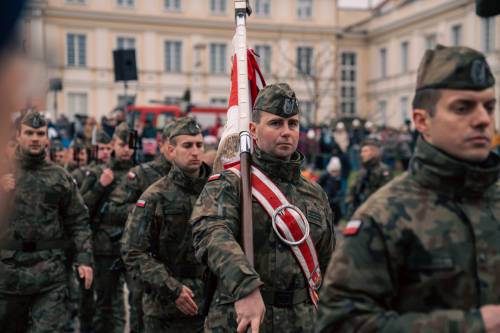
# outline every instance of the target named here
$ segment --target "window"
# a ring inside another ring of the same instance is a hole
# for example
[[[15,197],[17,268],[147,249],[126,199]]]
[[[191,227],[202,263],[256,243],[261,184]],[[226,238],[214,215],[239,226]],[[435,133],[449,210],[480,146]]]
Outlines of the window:
[[[182,99],[181,97],[171,96],[166,96],[164,100],[164,103],[168,105],[179,105],[181,103]]]
[[[452,26],[451,31],[451,42],[452,46],[460,46],[462,42],[462,26],[460,24]]]
[[[271,61],[272,59],[271,46],[267,45],[256,45],[255,47],[255,51],[258,56],[259,56],[257,59],[259,63],[260,68],[263,73],[271,73]]]
[[[212,97],[210,100],[210,105],[216,106],[220,106],[224,107],[228,105],[228,101],[227,98],[223,97]]]
[[[182,68],[182,62],[181,64],[182,54],[182,42],[178,41],[165,41],[165,70],[168,72],[181,72]]]
[[[387,77],[387,52],[386,48],[381,48],[379,51],[380,69],[380,77],[383,78]]]
[[[164,4],[166,9],[169,11],[180,11],[181,9],[181,0],[165,0]]]
[[[401,104],[401,108],[402,122],[407,121],[405,120],[410,119],[409,110],[409,101],[408,97],[404,96],[405,97],[401,97],[400,102]]]
[[[210,0],[210,5],[211,13],[214,14],[225,14],[227,6],[226,1],[228,0]]]
[[[117,96],[117,98],[118,106],[121,107],[129,105],[134,105],[136,97],[132,95],[123,95],[121,94]]]
[[[75,34],[69,33],[71,34],[67,34],[67,65],[71,66],[86,67],[86,36],[82,34]]]
[[[386,124],[387,122],[387,102],[384,100],[378,102],[378,112],[379,118],[382,124]]]
[[[357,58],[357,54],[352,52],[342,52],[341,57],[341,101],[340,106],[342,115],[352,115],[356,114],[356,80]]]
[[[437,44],[437,38],[436,34],[430,34],[425,37],[425,45],[426,49],[430,49],[431,50],[435,49],[435,48]]]
[[[303,74],[308,75],[312,74],[312,59],[313,49],[310,47],[298,47],[297,50],[297,69],[299,74]]]
[[[314,108],[314,104],[312,101],[302,100],[300,102],[299,100],[299,105],[301,114],[303,114],[305,119],[306,119],[308,125],[311,124],[313,119],[312,119]]]
[[[269,16],[270,14],[270,0],[255,0],[255,14],[258,16]]]
[[[118,37],[117,40],[117,49],[135,49],[135,38],[127,37]]]
[[[312,17],[312,0],[296,0],[297,2],[297,17],[301,19],[308,19]]]
[[[481,20],[482,32],[481,30],[482,42],[482,48],[484,52],[489,52],[493,51],[495,47],[494,42],[495,18],[493,17],[489,17],[491,18],[484,18]]]
[[[226,71],[227,62],[226,59],[227,55],[226,48],[226,44],[220,43],[211,43],[210,46],[210,72],[214,74],[224,74]]]
[[[70,119],[73,119],[75,115],[79,114],[84,115],[88,114],[87,113],[87,94],[85,93],[69,92],[68,95],[68,115]]]
[[[405,41],[401,43],[401,72],[404,73],[408,72],[409,66],[409,42],[407,41]]]
[[[134,7],[134,4],[135,0],[116,0],[118,6],[123,7]]]
[[[86,0],[66,0],[65,2],[69,4],[85,4]]]

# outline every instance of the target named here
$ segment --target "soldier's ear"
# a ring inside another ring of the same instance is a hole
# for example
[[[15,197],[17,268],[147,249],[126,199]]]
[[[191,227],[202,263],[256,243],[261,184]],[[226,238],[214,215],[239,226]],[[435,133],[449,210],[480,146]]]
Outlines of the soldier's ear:
[[[256,124],[254,122],[250,122],[249,124],[249,128],[250,134],[252,138],[252,139],[256,140]]]
[[[425,137],[427,134],[429,130],[430,115],[429,114],[426,110],[422,109],[414,109],[413,112],[412,116],[415,127],[417,131],[421,133]]]

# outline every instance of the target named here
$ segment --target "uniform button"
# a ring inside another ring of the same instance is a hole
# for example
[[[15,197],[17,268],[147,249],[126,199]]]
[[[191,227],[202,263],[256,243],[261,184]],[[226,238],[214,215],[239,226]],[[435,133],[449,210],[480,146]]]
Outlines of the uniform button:
[[[486,254],[484,253],[480,253],[479,256],[479,262],[484,263],[486,262]]]

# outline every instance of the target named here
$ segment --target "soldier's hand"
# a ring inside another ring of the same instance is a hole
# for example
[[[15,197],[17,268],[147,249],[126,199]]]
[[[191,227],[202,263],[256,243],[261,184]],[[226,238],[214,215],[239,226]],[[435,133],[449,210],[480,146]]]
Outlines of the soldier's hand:
[[[176,300],[175,301],[176,307],[182,312],[186,315],[195,316],[198,312],[198,307],[195,302],[194,299],[194,294],[191,289],[185,286],[183,286],[180,294]]]
[[[106,168],[101,175],[99,181],[102,186],[105,187],[109,186],[113,181],[114,179],[114,175],[112,170],[108,168]]]
[[[84,283],[85,289],[90,289],[91,286],[93,281],[93,270],[91,267],[84,265],[79,265],[78,268],[79,277],[84,280]]]
[[[500,333],[500,315],[499,317],[500,309],[500,305],[487,305],[482,307],[481,306],[480,310],[483,320],[485,328],[487,333]]]
[[[235,310],[236,310],[238,326],[237,331],[239,333],[243,333],[247,332],[247,327],[250,326],[252,330],[249,332],[255,333],[259,333],[259,327],[262,322],[264,318],[265,310],[265,306],[259,289],[255,289],[254,291],[245,297],[235,302]]]
[[[11,173],[7,174],[6,174],[0,178],[0,182],[3,192],[9,192],[15,189],[16,184],[15,183],[15,179],[13,174]]]

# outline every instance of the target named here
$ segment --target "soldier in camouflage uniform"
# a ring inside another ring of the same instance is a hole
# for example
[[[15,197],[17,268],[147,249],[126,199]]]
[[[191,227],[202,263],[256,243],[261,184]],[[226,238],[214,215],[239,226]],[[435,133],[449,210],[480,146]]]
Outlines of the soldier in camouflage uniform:
[[[156,182],[141,196],[129,218],[123,241],[123,258],[127,265],[139,270],[140,276],[145,286],[145,292],[143,300],[145,331],[149,333],[170,332],[202,332],[204,318],[197,309],[204,303],[203,286],[204,267],[196,261],[192,244],[192,233],[189,221],[193,206],[205,184],[211,172],[210,168],[201,161],[203,150],[203,140],[200,127],[193,119],[185,118],[176,122],[171,131],[168,150],[173,158],[173,167],[169,174]]]
[[[63,145],[62,144],[59,140],[55,140],[51,142],[49,149],[49,153],[50,161],[62,167],[66,166],[65,165],[65,160],[66,152]]]
[[[380,143],[377,139],[367,139],[362,142],[360,154],[362,164],[362,168],[359,172],[354,183],[350,189],[346,201],[348,208],[347,216],[351,216],[358,207],[364,202],[376,191],[392,179],[392,174],[389,168],[381,162]]]
[[[122,123],[115,130],[112,142],[114,156],[107,165],[98,165],[90,170],[82,186],[83,198],[90,212],[96,266],[95,283],[96,301],[94,321],[94,328],[96,332],[123,332],[125,319],[125,312],[123,294],[123,272],[111,270],[112,266],[120,258],[119,243],[124,227],[123,221],[119,219],[121,215],[109,204],[113,199],[117,187],[121,182],[125,181],[126,175],[132,166],[132,157],[133,151],[128,146],[128,139],[130,130],[126,123]]]
[[[144,191],[155,182],[168,174],[172,166],[168,152],[168,146],[170,131],[175,122],[171,122],[164,127],[160,147],[160,155],[153,161],[141,164],[131,169],[127,175],[127,179],[118,186],[112,199],[109,206],[115,206],[114,211],[122,215],[116,218],[126,222],[129,214]],[[143,315],[142,306],[142,299],[143,289],[139,277],[139,271],[136,269],[128,269],[126,273],[126,280],[129,291],[130,315],[130,326],[132,333],[143,332],[143,324],[142,319]],[[126,239],[121,245],[128,244]],[[135,220],[131,219],[128,221],[132,222]]]
[[[228,170],[212,178],[205,187],[196,204],[191,219],[196,257],[210,268],[217,278],[218,284],[205,324],[205,332],[246,332],[247,326],[251,326],[253,332],[263,332],[311,332],[316,314],[316,310],[309,297],[308,284],[290,248],[278,238],[272,227],[271,219],[261,205],[255,199],[252,204],[254,249],[255,263],[254,268],[250,265],[240,245],[240,178]],[[310,226],[310,234],[319,259],[319,270],[324,271],[334,249],[335,242],[332,213],[326,195],[320,186],[301,176],[300,167],[304,160],[303,155],[296,151],[299,137],[299,110],[295,94],[286,83],[268,85],[259,92],[253,111],[250,130],[256,144],[251,162],[272,180],[292,205],[297,206],[306,216]]]
[[[61,332],[67,319],[68,276],[71,272],[66,265],[67,256],[71,254],[73,263],[88,289],[92,282],[92,261],[91,234],[88,224],[88,212],[72,178],[63,168],[45,160],[45,149],[48,143],[47,130],[47,122],[38,112],[32,111],[24,115],[17,130],[18,148],[15,155],[16,171],[11,176],[11,182],[2,185],[2,190],[8,194],[7,198],[11,203],[7,230],[3,231],[0,240],[0,332]]]
[[[79,139],[75,139],[72,146],[73,154],[73,161],[68,164],[67,168],[70,173],[77,183],[79,187],[82,185],[87,173],[90,169],[90,166],[88,164],[90,154],[90,150],[85,147],[83,141]]]
[[[408,172],[397,178],[375,194],[356,212],[344,231],[345,239],[330,263],[321,295],[317,332],[460,332],[475,333],[500,331],[500,227],[500,190],[498,182],[500,167],[500,157],[490,152],[490,143],[494,132],[495,100],[494,87],[495,81],[483,54],[465,47],[439,47],[426,51],[418,71],[416,96],[413,101],[413,119],[420,136]]]

